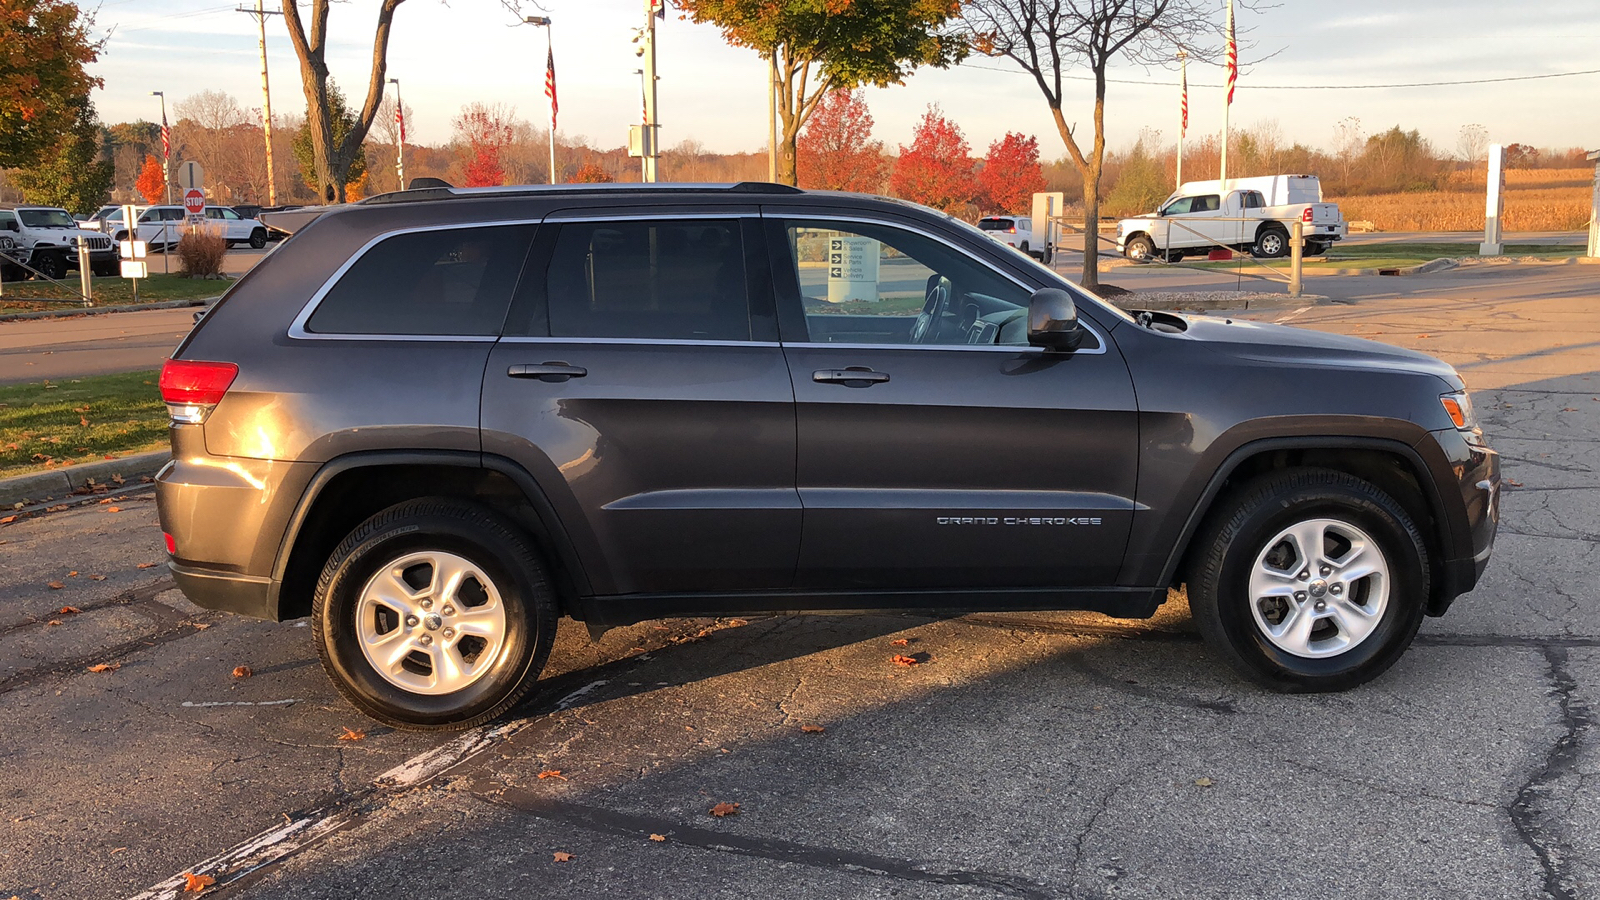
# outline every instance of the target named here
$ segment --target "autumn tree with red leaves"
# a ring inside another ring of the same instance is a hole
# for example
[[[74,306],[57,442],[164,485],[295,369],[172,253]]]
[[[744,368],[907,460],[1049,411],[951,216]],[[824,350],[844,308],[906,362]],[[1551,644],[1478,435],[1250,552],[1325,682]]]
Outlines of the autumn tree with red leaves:
[[[144,198],[147,204],[155,205],[163,201],[165,193],[165,174],[161,162],[153,155],[147,154],[143,166],[135,184],[135,188]]]
[[[611,183],[615,181],[614,177],[598,164],[591,162],[584,164],[577,170],[572,179],[573,183]]]
[[[1026,213],[1031,209],[1032,195],[1045,189],[1037,137],[1008,132],[1001,140],[991,143],[978,177],[981,201],[989,211],[1004,214]]]
[[[456,140],[467,145],[468,155],[463,184],[468,187],[499,186],[505,184],[505,174],[501,161],[501,153],[513,140],[513,130],[509,122],[510,114],[501,106],[489,106],[479,102],[462,107],[462,113],[453,120]]]
[[[816,189],[874,193],[881,190],[886,165],[882,142],[870,139],[874,121],[867,107],[864,91],[834,90],[824,95],[815,108],[797,143],[798,179],[800,186]]]
[[[937,105],[930,105],[914,133],[911,146],[901,146],[890,176],[890,190],[894,195],[954,214],[962,213],[978,194],[974,160],[970,159],[970,148],[958,126],[946,119]]]

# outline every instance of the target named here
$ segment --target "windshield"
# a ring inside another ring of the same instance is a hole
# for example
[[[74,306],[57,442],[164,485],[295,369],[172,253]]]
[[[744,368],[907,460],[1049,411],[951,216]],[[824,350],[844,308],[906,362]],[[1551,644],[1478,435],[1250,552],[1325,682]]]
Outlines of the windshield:
[[[978,226],[981,230],[988,231],[1004,231],[1015,226],[1011,219],[989,218],[985,218],[979,222]]]
[[[31,228],[76,228],[76,222],[68,212],[62,209],[19,209],[17,213],[23,224]]]

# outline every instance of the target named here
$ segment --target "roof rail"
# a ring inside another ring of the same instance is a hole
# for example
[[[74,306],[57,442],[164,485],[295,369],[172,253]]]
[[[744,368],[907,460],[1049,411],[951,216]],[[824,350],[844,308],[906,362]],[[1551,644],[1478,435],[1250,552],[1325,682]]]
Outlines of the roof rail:
[[[477,188],[456,188],[441,180],[417,178],[412,180],[410,189],[375,195],[357,202],[362,205],[372,205],[485,197],[508,197],[636,191],[651,192],[672,192],[677,191],[754,193],[759,194],[801,194],[803,190],[789,185],[750,181],[735,183],[631,183],[520,185]]]

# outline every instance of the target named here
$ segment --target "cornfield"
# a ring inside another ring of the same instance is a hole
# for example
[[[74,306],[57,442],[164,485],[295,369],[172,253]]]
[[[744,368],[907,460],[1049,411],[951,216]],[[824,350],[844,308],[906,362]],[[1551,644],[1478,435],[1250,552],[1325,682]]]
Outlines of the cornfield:
[[[1451,190],[1355,196],[1336,198],[1346,221],[1370,221],[1381,231],[1481,231],[1484,226],[1484,173],[1459,173],[1451,179]],[[1584,230],[1588,226],[1591,207],[1593,171],[1586,169],[1548,169],[1507,171],[1503,230],[1507,232]]]

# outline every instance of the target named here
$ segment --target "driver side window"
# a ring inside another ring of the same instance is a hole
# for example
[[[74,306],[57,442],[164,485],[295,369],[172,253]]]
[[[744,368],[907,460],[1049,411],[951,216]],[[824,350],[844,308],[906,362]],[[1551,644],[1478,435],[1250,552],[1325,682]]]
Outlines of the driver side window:
[[[789,219],[783,228],[798,287],[810,343],[955,346],[962,345],[1026,345],[1028,292],[962,252],[936,240],[908,230],[875,224]]]

